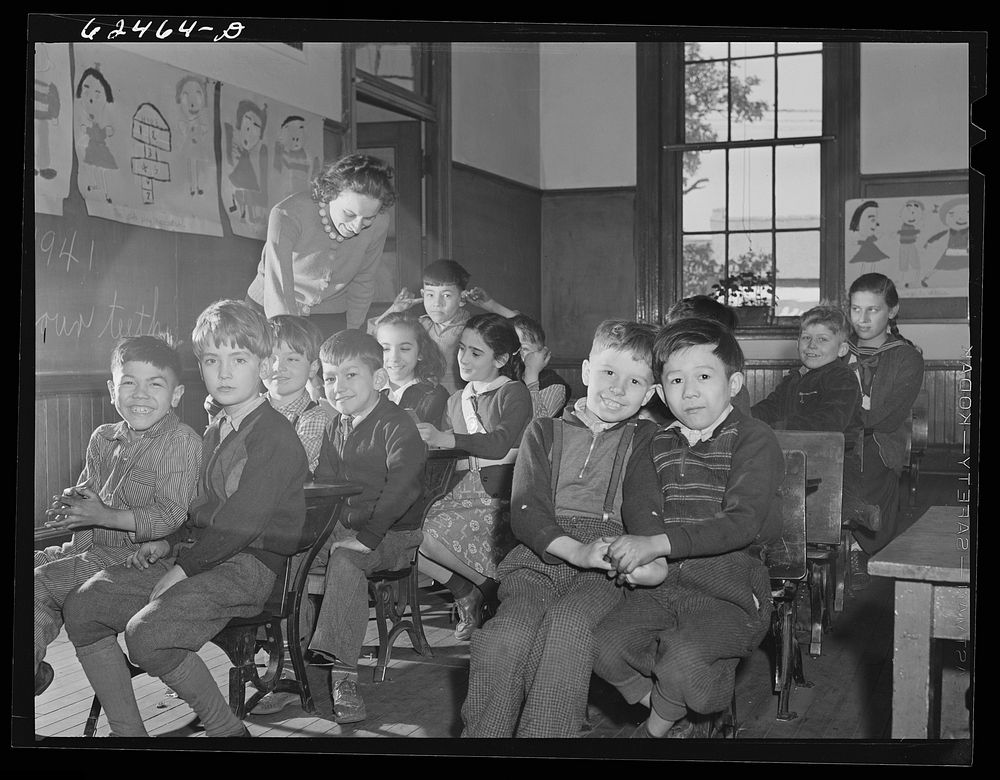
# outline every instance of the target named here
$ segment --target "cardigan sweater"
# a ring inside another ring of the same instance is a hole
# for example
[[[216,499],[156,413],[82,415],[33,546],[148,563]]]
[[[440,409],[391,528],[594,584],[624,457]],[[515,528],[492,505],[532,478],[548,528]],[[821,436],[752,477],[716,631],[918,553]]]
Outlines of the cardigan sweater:
[[[170,538],[172,542],[194,542],[177,553],[176,563],[191,577],[245,551],[253,555],[279,576],[283,568],[284,558],[296,551],[305,519],[304,483],[308,477],[308,465],[302,444],[287,419],[266,402],[258,405],[239,422],[239,427],[220,442],[221,415],[208,428],[204,435],[203,467],[197,495],[191,506],[187,523]]]
[[[900,473],[903,466],[907,437],[905,423],[912,411],[912,407],[920,391],[923,382],[924,362],[921,354],[915,347],[905,344],[879,354],[877,367],[874,373],[870,395],[870,409],[861,411],[861,418],[866,438],[870,436],[877,446],[881,459],[886,467]],[[851,354],[842,359],[849,365]]]
[[[422,520],[421,506],[418,500],[422,494],[422,476],[427,455],[427,450],[414,422],[407,413],[380,394],[374,407],[353,429],[345,441],[339,418],[327,429],[316,470],[316,481],[344,480],[363,486],[363,493],[347,498],[340,521],[344,526],[355,531],[357,540],[371,549],[376,548],[389,530],[399,531],[420,529]]]
[[[468,434],[462,408],[462,390],[452,394],[448,400],[444,431],[453,431],[456,448],[462,449],[474,456],[494,460],[504,459],[510,450],[519,446],[525,428],[532,417],[532,405],[530,393],[521,381],[511,381],[477,396],[478,412],[487,433]]]
[[[402,409],[413,409],[420,421],[429,423],[440,429],[449,396],[447,390],[440,384],[436,385],[425,381],[418,381],[405,389],[397,405]],[[388,390],[383,390],[382,394],[388,397]]]
[[[662,526],[671,546],[670,560],[717,556],[766,544],[781,536],[782,525],[777,492],[784,478],[784,459],[774,433],[766,423],[745,416],[735,408],[707,439],[690,447],[678,428],[661,429],[653,438],[650,446],[652,458],[636,460],[626,475],[622,511],[626,525],[640,522],[640,515],[653,515],[662,518]]]
[[[557,520],[560,516],[601,518],[617,451],[626,426],[625,421],[595,433],[571,409],[567,409],[561,419],[544,417],[532,420],[525,431],[515,464],[511,511],[511,528],[515,536],[548,564],[564,563],[561,559],[545,551],[554,539],[567,535]],[[610,520],[617,523],[623,532],[650,536],[663,533],[662,521],[650,514],[636,514],[626,527],[622,522],[621,511],[624,479],[616,488]],[[649,458],[649,444],[658,426],[646,420],[639,420],[628,452],[623,474],[633,467],[633,462]],[[551,452],[555,425],[563,427],[563,446],[555,495],[553,499]]]
[[[369,227],[354,237],[339,243],[327,234],[320,220],[319,205],[307,192],[298,192],[277,203],[270,212],[266,239],[255,278],[247,290],[247,296],[262,305],[268,318],[281,314],[307,316],[311,313],[347,313],[347,328],[362,327],[375,291],[376,276],[391,219],[387,213],[380,213]]]
[[[838,359],[819,367],[802,373],[798,368],[790,371],[767,397],[752,407],[752,416],[767,423],[774,429],[844,432],[845,436],[845,449],[854,449],[862,429],[859,385],[854,372]]]

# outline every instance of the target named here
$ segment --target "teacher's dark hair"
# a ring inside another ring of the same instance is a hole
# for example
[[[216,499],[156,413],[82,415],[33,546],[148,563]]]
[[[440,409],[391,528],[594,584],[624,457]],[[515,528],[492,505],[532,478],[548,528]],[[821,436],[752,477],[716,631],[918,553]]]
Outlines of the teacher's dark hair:
[[[358,153],[348,155],[329,165],[312,181],[311,196],[318,203],[326,203],[334,199],[345,189],[379,200],[382,212],[393,205],[396,198],[392,183],[394,172],[392,167],[379,158],[363,154]]]

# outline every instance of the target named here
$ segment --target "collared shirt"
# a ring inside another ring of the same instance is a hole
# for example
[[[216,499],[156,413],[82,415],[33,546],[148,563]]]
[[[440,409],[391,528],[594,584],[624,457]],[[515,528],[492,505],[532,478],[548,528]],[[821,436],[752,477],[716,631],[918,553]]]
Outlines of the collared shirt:
[[[272,406],[287,419],[293,425],[306,452],[309,463],[310,472],[314,471],[317,464],[323,436],[328,420],[326,412],[322,409],[318,403],[314,403],[307,391],[303,390],[296,399],[279,406],[277,401],[268,394],[268,399]]]
[[[352,415],[352,426],[355,428],[373,411],[378,403],[381,394],[376,393],[373,401],[366,409],[359,413]]]
[[[94,545],[119,549],[122,555],[115,556],[121,563],[140,543],[167,536],[185,522],[189,505],[195,494],[202,457],[202,439],[171,412],[145,431],[132,431],[126,422],[103,425],[95,430],[87,449],[85,465],[78,484],[86,484],[112,509],[133,511],[135,532],[96,527],[75,532],[73,539],[74,552],[82,552]]]
[[[494,390],[512,380],[508,376],[502,375],[478,389],[474,389],[475,383],[470,382],[462,391],[461,406],[468,433],[484,433],[488,432],[483,426],[473,399],[478,395]]]
[[[716,420],[709,426],[701,430],[691,429],[685,426],[679,421],[675,421],[666,428],[678,428],[688,441],[689,446],[693,446],[700,441],[709,440],[717,427],[724,421],[733,410],[732,404],[729,404]]]
[[[600,419],[587,408],[587,400],[585,396],[576,401],[573,408],[578,418],[590,429],[592,433],[600,433],[618,424],[619,423],[609,423]]]
[[[472,316],[465,307],[461,307],[452,318],[445,322],[441,323],[437,323],[427,314],[422,315],[418,318],[428,332],[436,339],[456,328],[464,329],[465,324]],[[457,343],[457,336],[455,340]]]
[[[224,423],[227,419],[233,430],[238,430],[241,423],[250,413],[266,400],[266,395],[260,395],[238,405],[234,408],[226,408],[222,411],[221,418]]]
[[[389,400],[398,405],[399,405],[403,394],[407,388],[418,383],[420,380],[415,377],[409,381],[401,385],[394,391],[391,386],[387,386],[387,396]]]

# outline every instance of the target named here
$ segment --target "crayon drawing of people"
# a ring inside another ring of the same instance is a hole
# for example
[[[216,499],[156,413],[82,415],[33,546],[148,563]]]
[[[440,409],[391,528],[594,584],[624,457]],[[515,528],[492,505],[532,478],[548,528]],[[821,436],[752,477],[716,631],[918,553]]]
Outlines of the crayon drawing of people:
[[[176,98],[181,117],[179,124],[182,138],[182,154],[187,159],[188,189],[192,197],[204,195],[207,160],[212,151],[211,147],[212,141],[206,116],[206,89],[204,81],[199,77],[189,74],[182,77],[177,83]]]
[[[34,86],[34,112],[35,158],[34,175],[50,180],[57,176],[57,172],[52,166],[49,141],[50,127],[59,125],[60,101],[58,90],[49,72],[53,66],[48,54],[46,43],[36,43],[34,54],[35,73]]]
[[[880,225],[878,218],[878,203],[873,200],[868,200],[859,205],[854,212],[848,228],[861,236],[858,241],[859,248],[856,253],[851,259],[849,263],[864,263],[869,265],[865,270],[870,271],[874,264],[888,258],[888,255],[883,252],[876,243],[878,238],[877,232]]]
[[[247,223],[259,222],[266,213],[267,200],[266,196],[267,146],[261,143],[267,119],[266,104],[263,109],[250,100],[240,100],[237,107],[236,128],[226,122],[227,157],[232,168],[228,178],[233,187],[233,196],[229,210],[234,213],[238,212],[239,218]]]
[[[319,163],[318,157],[310,161],[308,152],[305,148],[306,120],[302,116],[290,115],[282,123],[278,138],[275,142],[273,167],[276,174],[276,184],[273,199],[278,202],[294,192],[306,189],[312,177],[318,173]]]
[[[95,62],[94,66],[85,69],[78,83],[76,95],[82,114],[77,127],[77,144],[82,172],[90,180],[85,189],[86,193],[102,193],[108,203],[112,202],[108,185],[107,171],[117,170],[118,166],[106,142],[114,133],[114,128],[108,116],[108,106],[114,103],[111,87]]]
[[[904,287],[910,287],[911,279],[914,283],[918,280],[921,266],[917,240],[924,221],[926,207],[922,201],[915,199],[907,199],[900,212],[901,225],[897,232],[899,239],[899,267]]]
[[[941,220],[947,229],[932,236],[925,242],[924,248],[947,235],[947,243],[939,259],[932,270],[920,282],[926,288],[931,277],[939,271],[966,269],[969,267],[969,196],[961,196],[945,201],[940,207],[938,211]]]

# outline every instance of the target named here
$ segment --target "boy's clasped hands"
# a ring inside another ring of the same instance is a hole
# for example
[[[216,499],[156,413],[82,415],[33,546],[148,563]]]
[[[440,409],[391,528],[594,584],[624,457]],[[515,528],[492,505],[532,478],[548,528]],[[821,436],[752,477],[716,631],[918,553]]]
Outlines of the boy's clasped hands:
[[[666,560],[654,546],[651,537],[625,534],[615,538],[603,537],[584,546],[587,558],[586,567],[605,570],[609,578],[615,579],[616,584],[630,587],[641,586],[650,587],[658,585],[666,578],[668,567]]]

